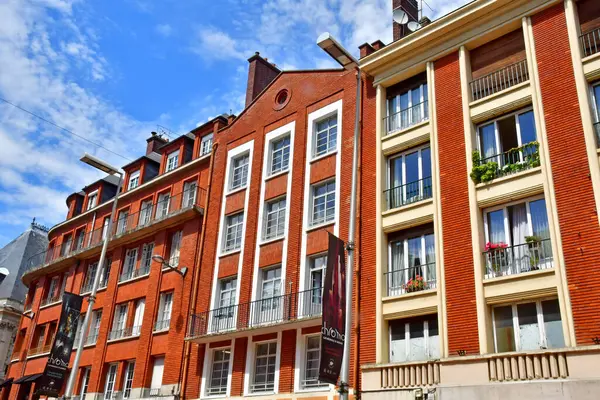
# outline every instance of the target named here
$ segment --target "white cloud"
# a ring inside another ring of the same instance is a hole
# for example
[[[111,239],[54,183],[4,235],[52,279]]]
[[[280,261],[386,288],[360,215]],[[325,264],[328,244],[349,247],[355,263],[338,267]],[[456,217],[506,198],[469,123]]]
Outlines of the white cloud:
[[[160,24],[155,27],[156,32],[160,35],[164,37],[170,37],[173,32],[173,28],[168,24]]]
[[[240,47],[241,45],[240,41],[233,38],[228,34],[214,27],[205,27],[197,30],[197,42],[192,45],[191,50],[206,60],[223,60],[232,59],[245,60],[249,57]]]

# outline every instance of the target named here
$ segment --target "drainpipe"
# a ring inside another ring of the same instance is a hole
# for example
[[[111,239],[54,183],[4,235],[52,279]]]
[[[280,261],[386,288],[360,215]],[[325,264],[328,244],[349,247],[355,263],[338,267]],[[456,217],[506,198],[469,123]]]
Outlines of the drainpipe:
[[[200,249],[195,267],[193,271],[193,287],[190,296],[191,307],[188,317],[188,321],[191,320],[190,316],[195,314],[196,310],[197,297],[200,280],[200,270],[203,253],[207,220],[208,218],[208,209],[211,190],[215,155],[218,147],[218,143],[214,143],[212,147],[212,151],[209,168],[209,172],[204,212],[201,235],[199,242]],[[184,400],[185,398],[186,383],[188,374],[191,349],[191,344],[189,341],[185,341],[184,346],[184,357],[182,365],[183,369],[180,375],[181,379],[180,394],[180,399]],[[186,335],[188,331],[189,321],[186,327]]]

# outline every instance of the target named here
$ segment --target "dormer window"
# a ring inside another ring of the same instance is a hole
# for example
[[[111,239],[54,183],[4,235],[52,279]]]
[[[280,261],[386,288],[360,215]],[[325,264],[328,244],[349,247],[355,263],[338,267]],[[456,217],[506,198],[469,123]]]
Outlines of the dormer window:
[[[167,160],[165,171],[165,172],[169,172],[173,170],[178,167],[179,154],[179,150],[176,150],[168,155]]]
[[[128,183],[128,190],[130,190],[134,189],[139,186],[140,182],[140,170],[133,171],[130,175]]]
[[[88,196],[87,206],[86,210],[89,210],[97,206],[98,202],[98,191],[97,191],[90,193]]]
[[[203,156],[210,153],[212,149],[213,138],[213,134],[212,133],[202,137],[201,141],[200,150],[200,156]]]

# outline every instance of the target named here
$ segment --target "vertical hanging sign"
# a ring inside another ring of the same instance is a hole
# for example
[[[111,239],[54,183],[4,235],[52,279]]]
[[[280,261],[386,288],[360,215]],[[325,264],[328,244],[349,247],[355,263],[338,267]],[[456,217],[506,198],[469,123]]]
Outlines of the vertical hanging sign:
[[[321,351],[319,375],[319,381],[333,384],[337,384],[341,369],[345,337],[346,303],[346,291],[345,242],[330,233],[326,274],[323,292],[323,304],[321,336]]]
[[[58,328],[56,332],[50,354],[45,368],[44,373],[36,387],[36,394],[57,397],[61,389],[67,374],[67,370],[73,347],[78,324],[83,297],[75,294],[64,292],[62,302],[62,308]]]

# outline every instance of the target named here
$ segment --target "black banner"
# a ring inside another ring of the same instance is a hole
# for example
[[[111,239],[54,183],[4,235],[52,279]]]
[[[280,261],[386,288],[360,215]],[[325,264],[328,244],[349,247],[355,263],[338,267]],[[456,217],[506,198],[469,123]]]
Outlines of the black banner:
[[[58,327],[44,373],[36,385],[35,393],[39,395],[45,395],[51,397],[58,397],[65,378],[70,359],[78,324],[83,298],[84,297],[66,292],[63,294],[61,314]]]
[[[345,244],[342,240],[329,233],[329,242],[326,274],[323,292],[323,305],[321,337],[321,353],[319,375],[319,381],[333,384],[337,384],[341,369],[345,336],[346,289]]]

